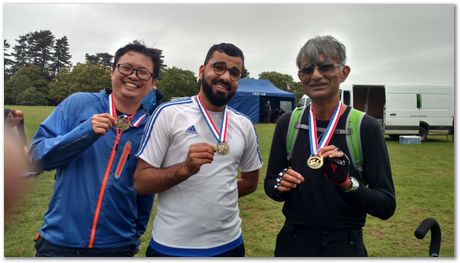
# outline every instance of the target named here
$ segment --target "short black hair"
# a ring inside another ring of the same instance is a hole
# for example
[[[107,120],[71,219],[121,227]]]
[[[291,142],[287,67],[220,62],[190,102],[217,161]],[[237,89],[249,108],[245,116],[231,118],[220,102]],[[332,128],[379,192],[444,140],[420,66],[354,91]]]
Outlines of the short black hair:
[[[235,57],[240,57],[242,60],[244,66],[244,57],[243,53],[239,48],[234,45],[230,43],[219,43],[221,44],[216,44],[211,47],[208,52],[205,59],[204,64],[205,65],[206,65],[212,56],[215,51],[223,52],[224,53],[230,56]]]
[[[117,65],[120,58],[129,51],[133,51],[141,53],[151,58],[153,65],[153,79],[158,79],[160,74],[160,70],[163,66],[163,59],[162,50],[154,48],[149,48],[145,46],[142,42],[136,40],[132,42],[121,48],[116,51],[112,68],[113,71]]]

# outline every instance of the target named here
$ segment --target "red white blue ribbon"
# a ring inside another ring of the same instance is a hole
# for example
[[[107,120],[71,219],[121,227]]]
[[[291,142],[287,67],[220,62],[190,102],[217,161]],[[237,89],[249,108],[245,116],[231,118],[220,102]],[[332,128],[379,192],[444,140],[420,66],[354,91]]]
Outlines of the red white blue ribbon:
[[[115,102],[113,97],[113,93],[110,93],[109,96],[109,114],[115,117],[115,118],[119,117],[116,115],[118,115],[116,109]],[[146,114],[141,115],[137,120],[133,122],[133,117],[134,117],[136,113],[133,113],[131,116],[127,116],[128,119],[131,127],[137,127],[141,124],[142,120],[146,118]]]
[[[313,104],[310,104],[309,119],[309,129],[310,151],[310,155],[317,155],[318,149],[327,146],[335,131],[343,105],[341,102],[339,102],[331,119],[328,124],[327,129],[326,129],[320,142],[318,143],[316,123],[316,117],[313,110]]]
[[[145,120],[146,114],[144,114],[137,119],[137,120],[133,122],[134,113],[133,115],[128,117],[129,121],[130,121],[130,125],[133,127],[138,127],[141,123],[144,118]]]
[[[116,119],[117,117],[117,113],[114,100],[113,95],[113,93],[110,93],[109,96],[109,114],[115,117]]]
[[[227,136],[228,120],[228,114],[226,105],[222,114],[222,121],[220,131],[217,128],[214,123],[205,107],[203,105],[200,97],[198,95],[194,97],[196,97],[196,102],[197,100],[198,107],[207,125],[211,131],[211,132],[216,139],[218,143],[222,143],[226,141]]]

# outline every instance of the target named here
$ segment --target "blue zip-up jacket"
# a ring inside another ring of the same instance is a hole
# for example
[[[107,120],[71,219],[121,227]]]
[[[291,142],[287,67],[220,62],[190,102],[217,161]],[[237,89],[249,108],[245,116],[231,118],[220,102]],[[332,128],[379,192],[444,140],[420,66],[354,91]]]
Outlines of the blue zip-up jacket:
[[[140,237],[146,229],[153,202],[153,195],[140,195],[135,192],[133,184],[133,176],[137,161],[135,154],[139,147],[147,117],[145,109],[141,107],[132,119],[134,123],[144,117],[137,127],[131,127],[117,135],[117,129],[114,127],[102,136],[95,134],[91,125],[91,117],[95,114],[111,112],[109,102],[110,91],[106,90],[99,93],[76,93],[65,99],[39,127],[32,141],[30,149],[30,160],[45,170],[56,169],[54,191],[47,211],[44,217],[44,224],[40,230],[41,236],[51,243],[67,247],[84,248],[113,248],[131,245],[138,245]]]

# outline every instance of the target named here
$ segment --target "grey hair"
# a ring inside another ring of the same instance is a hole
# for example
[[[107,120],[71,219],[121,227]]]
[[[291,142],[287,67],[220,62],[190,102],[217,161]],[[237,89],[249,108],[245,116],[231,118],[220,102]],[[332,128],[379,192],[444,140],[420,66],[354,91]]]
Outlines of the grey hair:
[[[306,60],[310,62],[310,64],[315,64],[319,62],[320,55],[323,55],[328,58],[336,59],[341,66],[345,65],[346,61],[346,48],[343,44],[333,37],[329,35],[324,36],[318,36],[307,41],[303,47],[300,50],[295,61],[299,69],[303,60]]]

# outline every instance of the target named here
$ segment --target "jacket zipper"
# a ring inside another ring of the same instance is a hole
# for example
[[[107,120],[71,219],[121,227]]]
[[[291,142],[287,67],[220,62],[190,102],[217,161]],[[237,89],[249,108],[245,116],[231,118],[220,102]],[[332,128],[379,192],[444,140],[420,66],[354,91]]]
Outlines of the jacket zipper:
[[[90,236],[90,240],[88,246],[88,248],[93,248],[96,230],[98,220],[102,203],[103,198],[104,196],[105,190],[113,163],[113,161],[115,157],[117,148],[123,131],[116,129],[116,137],[109,161],[107,166],[102,184],[100,190],[96,209],[91,232]]]
[[[120,177],[127,160],[128,160],[130,156],[131,146],[131,142],[129,141],[127,141],[124,146],[123,152],[121,157],[118,163],[117,168],[115,174],[115,178],[119,178]]]

